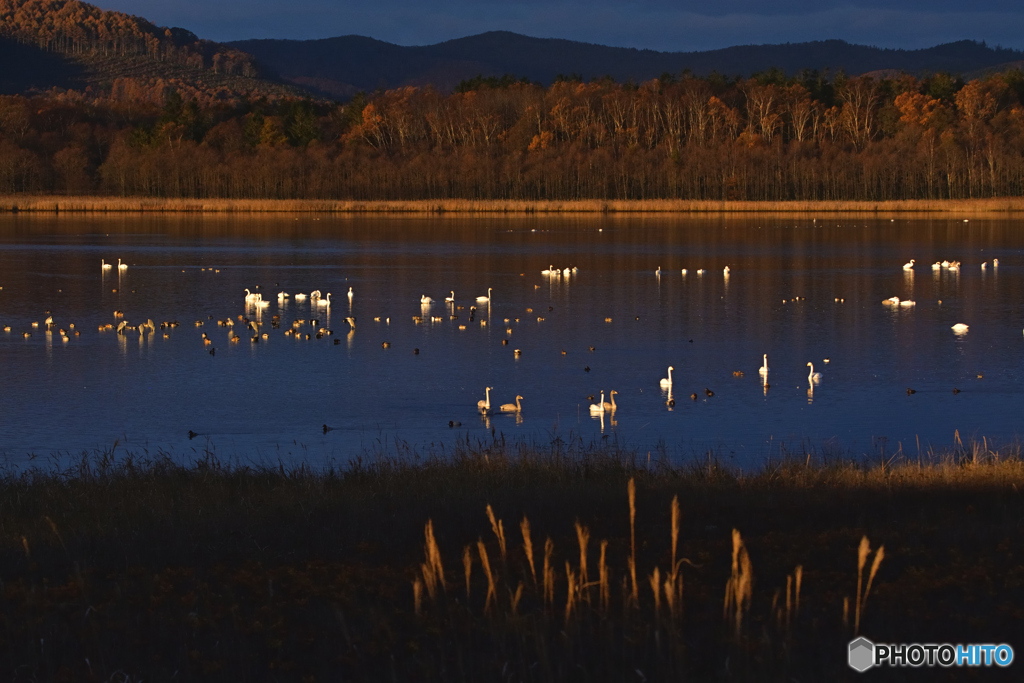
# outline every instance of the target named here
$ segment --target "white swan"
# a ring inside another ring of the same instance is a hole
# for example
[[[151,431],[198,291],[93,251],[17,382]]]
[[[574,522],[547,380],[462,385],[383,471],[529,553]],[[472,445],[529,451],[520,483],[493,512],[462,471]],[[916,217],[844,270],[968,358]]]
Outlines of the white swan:
[[[319,299],[321,296],[321,291],[319,289],[312,291],[309,295],[311,299]]]
[[[980,267],[981,267],[981,270],[986,270],[987,266],[987,262],[983,262]]]
[[[950,262],[946,260],[945,260],[940,263],[941,267],[946,268],[948,268],[950,264]]]
[[[766,377],[769,371],[769,368],[767,364],[767,354],[763,354],[763,365],[759,369],[759,374]]]
[[[660,386],[663,388],[668,388],[672,386],[672,372],[674,368],[671,366],[669,366],[667,371],[669,377],[660,379]]]
[[[955,334],[963,334],[967,332],[969,328],[968,324],[958,323],[951,327]]]
[[[293,296],[296,301],[302,301],[306,300],[307,296],[306,294],[302,293],[297,293],[297,294]]]
[[[698,269],[696,272],[698,276],[703,275],[705,271],[703,270],[705,269]]]
[[[491,297],[492,288],[488,288],[488,292],[486,296],[478,296],[475,301],[482,302],[489,302]]]
[[[283,291],[282,291],[278,293],[277,297],[279,301],[279,302],[289,298],[289,294]]]
[[[609,396],[610,402],[602,402],[605,411],[614,413],[617,408],[614,397],[614,395],[618,394],[617,390],[610,390]]]
[[[118,269],[121,270],[127,270],[128,266],[126,263],[122,263],[121,259],[119,257],[118,262]]]
[[[553,265],[549,265],[549,268],[541,271],[542,276],[553,276],[558,274],[557,270],[553,268]]]
[[[909,271],[913,270],[915,262],[915,261],[916,260],[912,259],[910,261],[903,265],[903,270],[905,271]]]
[[[687,274],[687,269],[683,268],[682,270],[681,268],[681,274],[684,278]]]
[[[996,268],[997,268],[999,264],[999,260],[997,259],[993,259],[992,262],[993,267]]]
[[[655,271],[655,275],[658,276],[660,276],[661,272],[661,270],[660,266],[658,266]]]
[[[808,362],[807,365],[810,369],[809,371],[808,378],[809,382],[814,383],[820,382],[821,377],[821,373],[814,373],[813,362]]]
[[[591,414],[602,414],[605,412],[604,397],[604,393],[602,390],[601,397],[599,403],[595,404],[591,404],[589,409]]]
[[[353,295],[354,296],[352,287],[351,286],[348,292],[348,296],[350,303],[353,299]]]
[[[448,303],[454,303],[455,299],[454,295],[454,291],[452,289],[450,297],[446,297],[445,301]]]
[[[317,302],[318,306],[330,308],[330,299],[332,293],[328,292],[325,299],[319,299]]]
[[[931,265],[933,271],[937,271],[941,269],[942,265],[940,262],[936,262]]]
[[[478,401],[477,407],[480,412],[486,414],[486,412],[490,410],[489,392],[491,389],[491,387],[485,387],[485,400]]]
[[[428,305],[434,303],[434,300],[425,294],[421,296],[421,304],[426,305]]]
[[[249,303],[256,302],[262,296],[257,293],[250,292],[250,291],[247,287],[244,291],[246,292],[245,301]]]
[[[520,402],[523,397],[518,395],[517,394],[514,405],[513,403],[504,404],[500,406],[500,412],[508,412],[521,413],[521,406]]]
[[[723,272],[724,275],[727,276],[730,274],[730,268],[728,265],[724,267]]]
[[[103,270],[107,270],[112,269],[112,264],[106,263],[102,258],[101,260],[101,269]]]
[[[567,267],[562,271],[563,278],[564,277],[568,278],[569,277],[571,273],[570,269]]]

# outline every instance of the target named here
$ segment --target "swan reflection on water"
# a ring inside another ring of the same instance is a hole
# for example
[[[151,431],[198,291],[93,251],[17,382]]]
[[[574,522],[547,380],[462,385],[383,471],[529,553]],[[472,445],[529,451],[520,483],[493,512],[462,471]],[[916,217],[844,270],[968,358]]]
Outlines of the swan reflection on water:
[[[614,414],[606,411],[591,413],[591,419],[599,423],[600,434],[605,432],[605,417],[608,417],[610,427],[614,428],[618,426],[618,422]]]

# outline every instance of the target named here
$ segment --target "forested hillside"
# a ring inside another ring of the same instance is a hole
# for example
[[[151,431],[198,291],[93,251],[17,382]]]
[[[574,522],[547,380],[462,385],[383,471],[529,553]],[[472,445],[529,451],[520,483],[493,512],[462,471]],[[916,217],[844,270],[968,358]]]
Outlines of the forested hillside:
[[[161,107],[149,97],[91,100],[80,97],[0,97],[0,192],[101,194],[184,197],[387,199],[458,198],[534,199],[671,198],[778,200],[955,198],[1024,195],[1024,73],[1013,71],[964,84],[944,75],[921,79],[824,78],[810,73],[790,80],[773,71],[750,79],[660,79],[633,86],[613,82],[562,80],[546,88],[512,79],[475,79],[448,96],[429,88],[401,88],[340,104],[293,100],[201,104],[170,90]]]
[[[152,91],[164,96],[162,84],[171,83],[175,89],[201,99],[222,99],[243,96],[295,96],[298,90],[263,80],[252,56],[238,49],[201,39],[185,29],[157,27],[144,19],[118,12],[106,11],[77,0],[0,0],[0,38],[8,47],[0,46],[0,52],[7,56],[0,81],[0,92],[19,92],[25,89],[73,88],[107,96],[127,91]]]

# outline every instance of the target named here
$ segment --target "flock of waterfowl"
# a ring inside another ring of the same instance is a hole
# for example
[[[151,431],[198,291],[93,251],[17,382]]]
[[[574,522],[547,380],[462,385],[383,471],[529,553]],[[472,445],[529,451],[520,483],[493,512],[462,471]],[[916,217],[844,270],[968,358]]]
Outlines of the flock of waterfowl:
[[[261,314],[270,304],[259,291],[252,291],[247,288],[245,294],[246,315],[239,315],[234,320],[230,317],[217,321],[218,326],[230,328],[243,328],[251,334],[250,339],[253,344],[269,337],[264,330]],[[100,332],[113,330],[122,335],[135,330],[141,335],[178,326],[178,321],[164,321],[157,326],[152,319],[134,326],[124,321],[122,311],[114,311],[114,318],[119,321],[117,325],[109,324],[99,325]],[[311,316],[307,319],[297,318],[286,327],[285,335],[317,339],[332,335],[333,331],[320,325],[320,320]],[[319,290],[313,290],[309,294],[303,293],[290,294],[281,290],[276,296],[279,306],[283,307],[290,298],[299,303],[309,300],[311,310],[329,312],[332,303],[330,291],[325,295]],[[512,402],[502,404],[493,410],[490,393],[493,387],[485,387],[485,397],[476,404],[479,414],[486,416],[501,413],[521,414],[523,397],[517,394]],[[617,409],[615,397],[619,392],[613,389],[608,394],[609,401],[605,402],[605,391],[601,391],[599,399],[588,407],[590,414],[596,416],[608,413],[614,415]],[[69,341],[70,336],[80,334],[73,323],[57,328],[48,312],[44,324],[47,331],[58,329],[64,343]],[[552,265],[541,271],[541,275],[548,278],[570,278],[578,273],[577,267],[556,268]],[[667,376],[659,380],[659,387],[667,392],[666,403],[670,407],[676,403],[673,397],[673,367],[668,365]],[[958,272],[961,265],[959,261],[941,261],[932,265],[932,270]],[[765,354],[759,372],[765,392],[770,388],[767,354]],[[821,380],[821,372],[815,372],[813,361],[806,364],[809,369],[807,378],[811,391]],[[914,301],[892,297],[882,302],[889,306],[909,307],[915,305]],[[451,307],[453,320],[458,317],[455,313],[455,293],[453,289],[444,300],[447,307]],[[476,297],[475,302],[482,304],[490,304],[494,289],[488,287],[487,294]],[[426,293],[420,297],[420,303],[426,311],[436,301]],[[276,330],[281,326],[281,314],[274,314],[269,325]],[[963,323],[958,323],[951,328],[958,335],[966,333],[968,326]],[[214,340],[204,331],[201,335],[204,345],[212,346]],[[903,266],[903,270],[912,274],[916,261],[912,259]],[[350,315],[344,318],[354,333],[356,318]],[[235,343],[241,339],[240,335],[233,329],[229,337],[230,342]],[[115,265],[101,260],[101,269],[105,271],[113,269]],[[353,288],[349,287],[347,294],[350,310],[354,297]],[[117,269],[123,272],[129,267],[118,258]],[[470,322],[474,319],[477,308],[473,305],[470,309]],[[731,270],[727,265],[722,272],[725,278],[729,277]],[[301,331],[304,325],[309,325],[313,331],[308,333]],[[202,327],[206,321],[196,319],[195,326]],[[705,393],[709,398],[715,393],[706,387]],[[999,261],[993,258],[992,267],[998,269]],[[414,316],[414,321],[421,322],[425,316]],[[699,276],[705,273],[705,269],[698,269],[695,273]],[[658,267],[654,273],[660,278],[662,270]],[[690,396],[694,401],[699,397],[695,391]],[[386,341],[381,345],[386,349],[392,345]],[[743,371],[734,371],[735,376],[743,376]],[[687,269],[681,269],[682,277],[687,276]],[[517,348],[514,353],[517,358],[522,354]],[[215,354],[215,348],[209,348],[209,354]],[[481,319],[480,326],[485,326],[487,321]],[[983,270],[987,267],[987,262],[980,265]],[[33,328],[38,327],[40,323],[32,323]],[[431,316],[431,320],[441,320],[435,316]],[[10,325],[3,328],[9,333]],[[31,336],[30,332],[24,332],[26,337]],[[917,393],[908,388],[907,393]],[[506,329],[510,335],[512,327]],[[334,343],[339,344],[340,340],[335,339]],[[503,345],[509,341],[503,338]],[[162,336],[168,337],[166,330]],[[830,363],[826,357],[823,362]]]
[[[936,277],[942,271],[958,274],[961,268],[961,261],[945,261],[935,262],[931,265],[931,270],[936,273]],[[917,305],[915,300],[902,300],[898,297],[894,296],[881,301],[883,305],[894,307],[908,308]],[[970,329],[966,323],[957,323],[950,327],[956,335],[963,335]],[[903,271],[912,275],[915,268],[916,259],[911,259],[903,265]],[[999,269],[999,259],[992,259],[992,269]],[[980,263],[980,270],[987,271],[988,261]],[[917,393],[909,390],[908,393]]]

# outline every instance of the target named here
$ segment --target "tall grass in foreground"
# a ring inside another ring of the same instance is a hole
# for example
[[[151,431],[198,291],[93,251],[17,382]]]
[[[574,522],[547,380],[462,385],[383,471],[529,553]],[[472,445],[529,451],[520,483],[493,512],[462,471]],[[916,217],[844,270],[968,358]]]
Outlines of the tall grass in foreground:
[[[478,200],[462,199],[358,201],[354,200],[302,200],[132,197],[0,195],[0,212],[97,212],[268,213],[511,213],[661,213],[672,212],[695,213],[736,212],[756,213],[773,212],[813,213],[948,213],[959,214],[1024,212],[1024,199],[1016,197],[946,200],[826,201],[797,201],[633,200]]]
[[[670,526],[668,567],[652,567],[641,592],[636,580],[635,545],[635,478],[629,478],[627,489],[631,536],[630,552],[615,591],[616,576],[607,561],[608,539],[600,539],[597,580],[592,580],[588,568],[592,554],[589,528],[575,521],[576,548],[565,553],[579,552],[576,565],[566,558],[563,573],[552,567],[550,559],[556,549],[550,536],[546,540],[542,583],[537,580],[530,520],[524,516],[519,525],[523,551],[509,562],[503,520],[497,518],[490,504],[484,509],[499,550],[500,565],[494,565],[483,537],[463,548],[464,599],[460,590],[448,590],[432,520],[428,520],[424,529],[424,561],[412,582],[413,609],[425,629],[450,631],[450,637],[459,638],[460,621],[482,619],[476,627],[510,631],[523,642],[559,634],[564,639],[595,636],[617,624],[626,630],[613,637],[638,637],[626,635],[631,627],[653,634],[657,661],[651,673],[675,676],[687,670],[683,566],[700,567],[687,557],[677,558],[681,520],[678,496],[672,498],[669,512]],[[792,643],[792,626],[799,616],[803,576],[802,564],[786,575],[785,600],[780,605],[781,587],[774,587],[768,613],[760,615],[759,629],[753,632],[744,620],[754,606],[754,568],[739,529],[732,529],[731,575],[727,578],[721,616],[722,634],[728,648],[762,648],[766,642],[779,645]],[[851,631],[848,617],[849,597],[844,597],[841,614],[836,606],[831,616],[839,633],[857,636],[868,595],[884,556],[884,548],[879,546],[864,586],[864,566],[870,554],[870,541],[863,535],[857,553],[855,620]],[[562,672],[553,670],[537,680],[558,679]],[[542,643],[533,644],[539,650],[530,654],[541,657]],[[474,583],[474,569],[478,566],[481,577]],[[430,599],[426,605],[423,598],[424,586]],[[644,671],[635,671],[646,680]]]
[[[162,455],[110,453],[0,474],[0,680],[236,681],[284,680],[429,681],[857,680],[845,661],[845,645],[857,632],[877,641],[1009,641],[1024,625],[1024,590],[1015,553],[1024,541],[1024,464],[1016,447],[994,451],[985,440],[914,458],[886,452],[868,462],[813,452],[773,460],[755,472],[723,467],[713,455],[682,465],[625,449],[558,439],[540,446],[496,439],[479,442],[460,441],[442,453],[420,454],[397,447],[336,468],[228,465],[207,453],[186,464]],[[951,677],[957,672],[929,671],[929,677]]]

